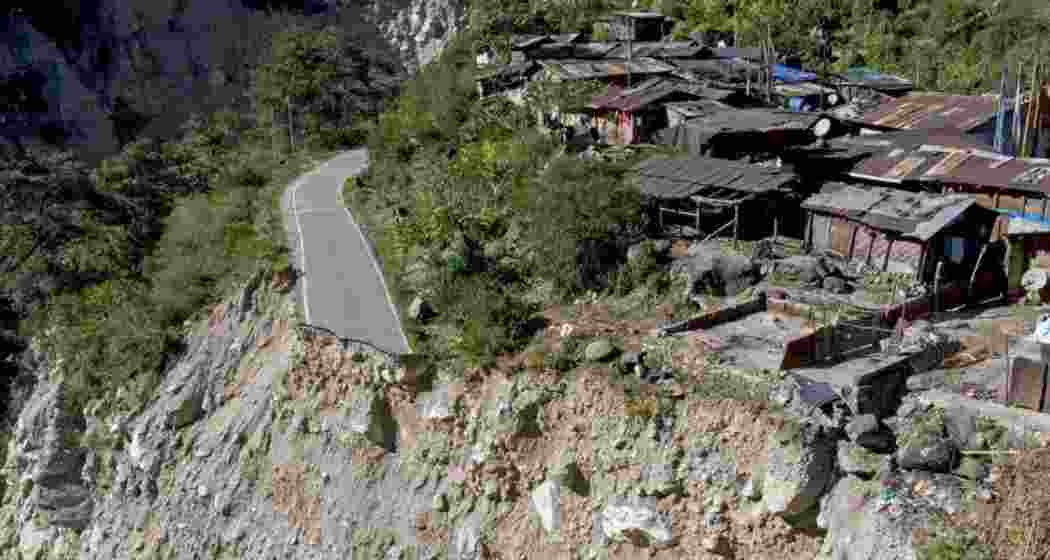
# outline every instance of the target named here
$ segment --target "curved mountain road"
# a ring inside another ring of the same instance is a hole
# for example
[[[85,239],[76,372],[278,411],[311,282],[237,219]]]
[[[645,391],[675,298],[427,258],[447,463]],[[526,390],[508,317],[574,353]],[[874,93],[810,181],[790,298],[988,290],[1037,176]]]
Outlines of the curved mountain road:
[[[342,200],[342,191],[345,180],[364,171],[368,162],[367,150],[359,149],[343,153],[300,177],[287,190],[282,198],[290,245],[294,254],[293,262],[303,275],[299,290],[300,300],[307,325],[328,329],[341,338],[365,341],[383,350],[396,354],[409,353],[410,348],[372,248]]]

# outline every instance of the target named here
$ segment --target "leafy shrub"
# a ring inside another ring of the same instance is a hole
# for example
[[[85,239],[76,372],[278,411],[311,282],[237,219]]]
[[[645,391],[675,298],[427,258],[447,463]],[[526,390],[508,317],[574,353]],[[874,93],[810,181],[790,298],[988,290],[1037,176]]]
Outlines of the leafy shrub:
[[[974,530],[959,527],[943,526],[943,523],[939,523],[940,527],[936,528],[925,543],[917,547],[917,555],[919,560],[993,560],[992,548],[986,544],[978,542],[978,536]]]

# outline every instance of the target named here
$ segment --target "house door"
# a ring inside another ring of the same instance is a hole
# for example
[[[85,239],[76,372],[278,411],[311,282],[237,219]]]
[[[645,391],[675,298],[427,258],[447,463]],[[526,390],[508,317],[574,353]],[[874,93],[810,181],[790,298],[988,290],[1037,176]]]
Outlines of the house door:
[[[812,229],[811,234],[812,246],[814,250],[821,251],[826,250],[830,248],[830,235],[829,231],[830,217],[826,215],[813,214]]]

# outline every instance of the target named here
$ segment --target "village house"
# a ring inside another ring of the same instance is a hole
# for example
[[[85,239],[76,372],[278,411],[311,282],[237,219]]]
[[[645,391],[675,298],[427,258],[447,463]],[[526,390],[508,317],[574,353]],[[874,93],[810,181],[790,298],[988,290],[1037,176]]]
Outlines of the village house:
[[[654,77],[627,89],[612,87],[608,93],[594,97],[589,107],[592,111],[592,126],[596,129],[598,138],[607,143],[618,144],[628,144],[651,141],[654,133],[669,126],[670,115],[684,102],[696,101],[710,96],[731,100],[736,92],[706,88],[700,85],[664,77]]]
[[[672,158],[655,157],[644,161],[635,168],[640,191],[649,202],[661,229],[676,223],[693,229],[693,234],[707,238],[723,235],[738,239],[757,239],[772,235],[796,235],[800,232],[798,217],[797,177],[794,173],[771,166],[761,166],[698,156]]]
[[[803,202],[801,207],[807,212],[803,246],[814,252],[831,253],[869,270],[907,274],[915,281],[928,284],[934,282],[940,268],[939,281],[968,284],[975,279],[975,270],[994,270],[1000,263],[992,262],[984,249],[988,243],[996,215],[978,204],[975,196],[964,194],[935,194],[906,191],[890,188],[831,183]]]
[[[994,144],[1000,97],[992,95],[977,96],[914,93],[897,98],[890,98],[858,117],[867,124],[903,130],[934,130],[950,128],[979,137],[981,141],[990,146]],[[1047,131],[1050,131],[1050,115],[1044,114],[1037,127],[1038,155],[1047,155],[1050,143],[1046,141]],[[1014,104],[1008,102],[1005,113],[1006,124],[1013,122]],[[1022,103],[1022,111],[1026,111],[1027,105]]]
[[[756,159],[776,157],[792,146],[808,145],[817,140],[811,129],[820,115],[795,113],[763,108],[735,108],[725,103],[696,102],[691,104],[672,105],[667,111],[674,112],[683,111],[679,108],[683,105],[689,110],[690,118],[659,133],[659,141],[664,144],[676,146],[692,154],[728,159],[738,159],[746,156]]]

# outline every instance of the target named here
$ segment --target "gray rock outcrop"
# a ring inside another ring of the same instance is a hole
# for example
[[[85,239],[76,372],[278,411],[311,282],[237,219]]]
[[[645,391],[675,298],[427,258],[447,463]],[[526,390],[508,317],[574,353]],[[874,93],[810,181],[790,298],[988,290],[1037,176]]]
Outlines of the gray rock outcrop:
[[[667,515],[657,510],[653,500],[641,498],[611,498],[609,505],[601,511],[601,527],[606,537],[615,541],[629,540],[643,546],[664,547],[674,542],[670,521]]]
[[[833,481],[835,458],[837,448],[835,440],[819,426],[807,423],[788,423],[777,432],[770,434],[767,449],[767,468],[763,488],[765,504],[770,513],[790,516],[804,513],[816,505],[818,500]]]

